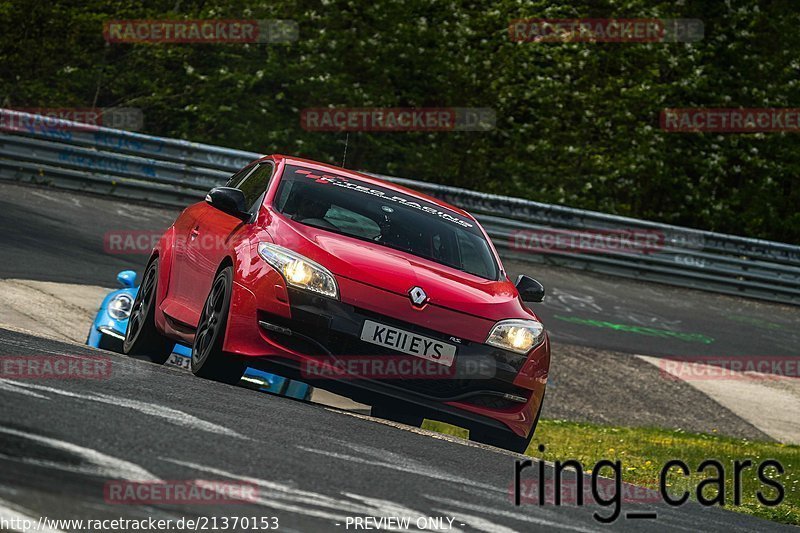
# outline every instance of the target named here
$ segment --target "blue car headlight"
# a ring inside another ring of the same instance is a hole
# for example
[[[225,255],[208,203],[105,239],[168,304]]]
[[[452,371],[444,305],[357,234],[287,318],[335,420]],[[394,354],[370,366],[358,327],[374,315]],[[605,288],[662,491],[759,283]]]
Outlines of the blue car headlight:
[[[133,300],[128,294],[119,294],[113,298],[108,304],[107,309],[109,315],[116,320],[125,320],[129,318],[131,312]]]

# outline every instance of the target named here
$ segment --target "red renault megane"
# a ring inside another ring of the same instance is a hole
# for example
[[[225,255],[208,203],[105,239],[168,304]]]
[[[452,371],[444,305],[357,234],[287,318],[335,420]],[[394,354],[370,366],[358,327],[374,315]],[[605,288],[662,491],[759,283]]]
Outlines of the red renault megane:
[[[131,312],[124,344],[126,354],[163,364],[177,341],[192,346],[191,370],[200,377],[235,384],[248,366],[315,383],[373,407],[373,415],[417,426],[427,417],[470,429],[470,439],[524,453],[534,432],[543,400],[550,359],[549,338],[537,317],[522,301],[542,301],[544,288],[526,275],[511,283],[487,234],[471,214],[427,196],[359,173],[311,161],[276,155],[257,160],[232,176],[226,186],[212,189],[203,201],[186,208],[160,239],[150,258]],[[420,364],[382,366],[380,372],[353,371],[352,358],[368,362],[408,362]],[[334,362],[335,373],[310,372],[321,361]],[[387,368],[418,369],[411,372],[389,372]]]

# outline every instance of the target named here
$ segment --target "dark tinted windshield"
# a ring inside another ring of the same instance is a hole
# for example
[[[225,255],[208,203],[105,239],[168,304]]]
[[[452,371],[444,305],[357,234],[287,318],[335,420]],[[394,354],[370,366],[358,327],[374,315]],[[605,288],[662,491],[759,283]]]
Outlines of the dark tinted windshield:
[[[350,178],[293,166],[286,166],[275,201],[276,210],[298,222],[397,249],[491,280],[498,279],[498,267],[490,248],[482,233],[472,221],[454,212],[410,196]]]

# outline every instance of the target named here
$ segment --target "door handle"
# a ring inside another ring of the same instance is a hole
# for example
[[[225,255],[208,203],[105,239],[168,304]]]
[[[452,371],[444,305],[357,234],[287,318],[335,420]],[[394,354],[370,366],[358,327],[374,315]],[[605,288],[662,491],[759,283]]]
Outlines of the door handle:
[[[195,240],[199,234],[199,226],[196,226],[190,233],[190,240]]]

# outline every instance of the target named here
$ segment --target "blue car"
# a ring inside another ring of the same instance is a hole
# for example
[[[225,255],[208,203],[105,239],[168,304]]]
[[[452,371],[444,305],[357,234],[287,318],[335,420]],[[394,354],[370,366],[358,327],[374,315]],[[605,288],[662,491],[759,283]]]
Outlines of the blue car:
[[[93,347],[121,353],[132,305],[138,291],[136,284],[137,274],[129,269],[117,274],[117,279],[122,288],[111,292],[105,297],[89,332],[87,344]],[[310,399],[313,388],[307,384],[251,368],[247,368],[242,380],[241,384],[261,391],[278,394],[305,401]],[[168,363],[185,368],[189,367],[191,356],[191,347],[176,343]]]

